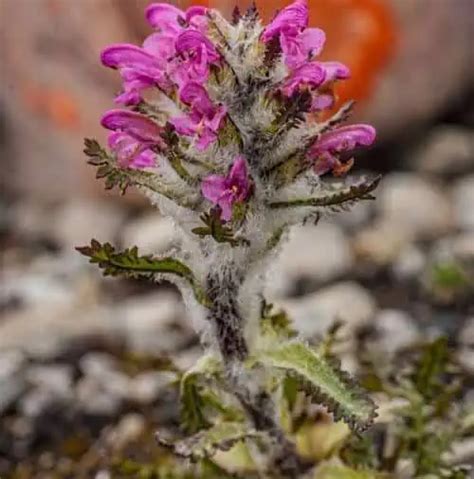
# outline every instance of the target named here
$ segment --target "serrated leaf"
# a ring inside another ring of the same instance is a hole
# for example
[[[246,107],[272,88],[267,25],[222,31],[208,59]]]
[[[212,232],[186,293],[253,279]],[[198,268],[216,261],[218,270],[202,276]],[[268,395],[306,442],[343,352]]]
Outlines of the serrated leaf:
[[[237,411],[222,402],[217,394],[213,392],[209,383],[213,380],[218,380],[222,370],[221,364],[214,356],[207,354],[201,358],[193,367],[184,373],[181,379],[180,386],[181,416],[181,424],[186,431],[192,433],[208,428],[212,425],[206,414],[210,411],[215,411],[222,417],[229,419],[237,419],[239,415]]]
[[[253,430],[249,430],[248,425],[242,423],[228,422],[222,422],[211,427],[183,440],[172,442],[166,439],[158,433],[156,435],[157,440],[160,445],[168,449],[172,450],[175,455],[195,461],[201,460],[205,458],[211,458],[218,451],[228,451],[238,442],[245,439],[259,437],[259,433]]]
[[[325,406],[334,416],[336,420],[344,420],[354,431],[363,431],[373,423],[376,408],[373,402],[355,383],[350,376],[324,356],[300,341],[292,341],[261,352],[257,356],[258,361],[268,366],[284,370],[300,380],[301,386],[318,402]]]
[[[199,303],[205,306],[209,306],[210,302],[204,290],[195,277],[191,269],[186,265],[177,259],[169,257],[157,258],[150,255],[140,257],[137,246],[117,252],[113,246],[109,243],[102,244],[96,240],[92,240],[90,246],[80,247],[75,248],[82,254],[90,258],[90,262],[98,265],[103,271],[105,276],[112,276],[123,275],[134,278],[141,277],[152,279],[157,275],[162,274],[171,274],[187,280],[192,288],[195,296]]]
[[[366,200],[373,200],[374,196],[370,193],[377,188],[381,178],[379,175],[374,177],[365,178],[354,184],[338,186],[333,186],[326,191],[323,191],[321,195],[310,198],[299,198],[280,201],[269,202],[270,208],[276,209],[302,207],[323,207],[333,209],[337,211],[338,208],[345,208],[359,201]]]

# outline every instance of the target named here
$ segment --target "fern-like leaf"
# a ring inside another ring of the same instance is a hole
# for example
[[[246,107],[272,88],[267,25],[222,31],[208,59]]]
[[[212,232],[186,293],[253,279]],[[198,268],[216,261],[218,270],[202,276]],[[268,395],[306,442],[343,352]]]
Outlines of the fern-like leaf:
[[[329,359],[300,341],[292,341],[257,354],[257,360],[268,366],[284,370],[289,374],[299,380],[301,388],[305,390],[313,399],[326,407],[334,416],[336,420],[344,420],[354,431],[363,431],[371,425],[376,415],[376,407],[372,400],[357,386],[352,378]]]
[[[169,257],[157,258],[150,255],[144,256],[140,256],[138,252],[138,248],[134,247],[117,252],[113,246],[109,243],[102,244],[96,240],[92,240],[90,246],[80,247],[75,248],[82,254],[90,258],[90,263],[96,264],[102,269],[105,276],[113,276],[124,275],[128,277],[136,278],[141,277],[153,280],[156,275],[165,274],[174,275],[187,280],[191,287],[198,302],[205,306],[209,306],[209,300],[204,290],[195,277],[191,269],[186,265],[177,259]]]

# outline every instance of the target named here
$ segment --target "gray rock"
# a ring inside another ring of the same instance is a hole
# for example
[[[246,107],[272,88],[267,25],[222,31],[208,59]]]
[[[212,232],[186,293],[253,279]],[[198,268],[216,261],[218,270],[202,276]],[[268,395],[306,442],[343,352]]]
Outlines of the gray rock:
[[[284,296],[290,293],[296,281],[318,282],[330,280],[346,272],[352,267],[353,261],[351,249],[342,230],[336,224],[321,223],[315,226],[296,227],[291,230],[289,240],[283,247],[274,269],[270,274],[275,280],[271,282],[270,297]]]
[[[416,168],[424,172],[436,174],[453,173],[461,172],[469,168],[474,167],[474,134],[471,129],[447,125],[441,125],[432,130],[425,143],[414,156],[414,161]]]
[[[388,176],[384,179],[378,194],[377,207],[385,223],[392,224],[392,229],[405,228],[416,237],[431,237],[449,231],[453,224],[453,210],[449,200],[442,190],[430,182],[416,175],[409,173],[396,173]]]
[[[117,320],[125,338],[131,350],[149,353],[172,352],[180,345],[187,341],[191,332],[187,330],[183,320],[185,313],[184,307],[178,296],[170,292],[159,291],[152,294],[128,300],[121,305],[117,315]]]
[[[392,267],[394,273],[397,278],[404,280],[414,278],[423,272],[426,262],[426,258],[422,250],[413,244],[408,244],[400,253],[397,257]]]
[[[461,229],[474,231],[474,175],[463,178],[456,183],[453,189],[453,195],[456,219],[458,225]],[[474,149],[472,153],[474,158]]]
[[[104,388],[102,383],[93,378],[88,377],[84,377],[76,384],[76,399],[75,403],[77,407],[90,414],[95,415],[113,416],[117,414],[123,402],[123,398],[117,395],[112,393]],[[103,378],[104,382],[109,378]]]
[[[49,237],[53,220],[50,209],[40,202],[27,199],[15,203],[12,207],[12,212],[11,216],[12,220],[12,227],[18,234],[28,238]]]
[[[35,418],[41,416],[51,405],[57,401],[57,398],[53,392],[49,390],[41,388],[34,388],[21,398],[18,405],[20,412],[25,416],[29,418]]]
[[[370,292],[355,282],[342,282],[322,289],[312,294],[300,298],[282,301],[280,304],[293,320],[297,330],[307,337],[324,334],[335,321],[340,320],[345,322],[344,330],[349,336],[356,330],[368,324],[374,316],[376,309],[376,304]]]
[[[468,318],[459,334],[458,338],[460,343],[464,345],[474,347],[474,316]]]
[[[24,370],[26,360],[23,354],[16,350],[6,351],[0,351],[0,415],[17,399],[24,390],[26,386],[25,378],[22,371]]]
[[[55,365],[34,365],[29,367],[26,372],[26,381],[37,388],[51,392],[57,397],[69,397],[72,391],[73,377],[72,367],[67,365],[53,364]]]
[[[96,352],[88,353],[81,358],[79,362],[79,366],[84,375],[100,380],[103,375],[112,372],[117,371],[118,367],[117,360],[116,362],[115,358],[106,353]]]
[[[144,372],[134,377],[130,380],[129,391],[129,400],[144,404],[149,404],[157,400],[162,392],[167,388],[176,376],[170,373],[149,371],[150,372]]]
[[[131,442],[139,438],[144,432],[146,428],[146,420],[142,415],[135,413],[129,413],[119,420],[120,421],[110,432],[107,438],[107,441],[113,449],[119,450]]]
[[[420,333],[413,318],[403,311],[388,309],[379,311],[375,317],[374,324],[377,337],[373,344],[375,348],[387,354],[394,354],[398,351],[414,344],[420,339]]]
[[[126,209],[117,204],[98,200],[93,201],[76,199],[65,203],[53,215],[53,222],[51,228],[51,235],[65,251],[69,251],[74,254],[74,247],[89,244],[91,239],[94,238],[102,242],[108,241],[114,243],[118,234],[119,228],[123,224],[126,213]]]
[[[452,103],[466,92],[472,83],[474,75],[471,44],[473,25],[471,0],[440,1],[428,0],[391,0],[383,3],[393,12],[397,36],[395,53],[389,64],[380,74],[366,108],[361,109],[359,117],[365,122],[374,123],[381,137],[394,136],[428,122],[437,115],[449,108]],[[444,38],[442,45],[433,46],[432,38]],[[407,85],[409,81],[409,87],[401,90],[399,85]]]
[[[353,241],[353,245],[356,256],[363,259],[379,265],[388,265],[396,261],[412,244],[413,234],[406,226],[396,225],[392,222],[385,219],[378,221],[366,228],[356,233]]]
[[[470,347],[464,347],[457,351],[457,358],[460,365],[466,370],[468,374],[474,375],[474,348]]]
[[[137,246],[143,254],[162,254],[171,248],[180,244],[180,239],[176,232],[173,220],[168,217],[163,217],[155,212],[140,217],[132,221],[128,222],[122,232],[120,242],[124,247]]]

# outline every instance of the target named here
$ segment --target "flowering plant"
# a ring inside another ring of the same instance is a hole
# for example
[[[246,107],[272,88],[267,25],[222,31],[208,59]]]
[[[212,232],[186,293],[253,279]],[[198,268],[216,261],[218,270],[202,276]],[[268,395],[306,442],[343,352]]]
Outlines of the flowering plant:
[[[379,177],[343,178],[354,162],[350,155],[356,148],[370,146],[375,140],[375,128],[364,124],[341,126],[354,106],[350,102],[334,112],[336,83],[349,77],[349,71],[342,63],[318,61],[325,39],[324,31],[308,27],[308,8],[306,0],[298,0],[278,13],[269,25],[263,26],[254,6],[242,15],[236,10],[230,23],[215,10],[195,6],[183,11],[169,4],[150,4],[145,16],[155,31],[141,45],[116,44],[102,51],[101,63],[120,72],[124,87],[115,100],[120,107],[103,114],[102,124],[109,132],[107,151],[94,140],[86,140],[85,152],[108,188],[118,187],[124,192],[131,184],[147,195],[163,214],[173,217],[183,239],[182,248],[162,257],[140,256],[136,247],[118,253],[111,245],[92,241],[91,245],[78,249],[107,273],[175,281],[200,333],[207,354],[181,378],[183,426],[193,436],[174,443],[158,435],[158,441],[179,455],[199,462],[211,460],[218,450],[226,450],[243,441],[258,472],[266,477],[301,477],[315,466],[300,456],[292,439],[291,414],[294,395],[299,391],[305,398],[322,406],[358,433],[372,424],[376,412],[374,403],[328,355],[325,348],[312,348],[291,329],[288,318],[265,301],[265,285],[280,245],[293,225],[317,221],[325,214],[344,210],[359,201],[372,199]]]

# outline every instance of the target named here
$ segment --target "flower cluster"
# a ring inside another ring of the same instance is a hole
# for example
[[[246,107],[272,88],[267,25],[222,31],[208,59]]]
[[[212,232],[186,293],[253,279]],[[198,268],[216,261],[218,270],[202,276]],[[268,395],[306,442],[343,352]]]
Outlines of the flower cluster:
[[[160,172],[171,154],[175,160],[170,162],[180,176],[188,180],[186,186],[200,184],[200,193],[203,199],[219,210],[222,222],[230,222],[233,216],[233,205],[251,201],[253,185],[259,185],[265,194],[258,197],[269,202],[278,194],[276,183],[287,187],[301,175],[317,177],[331,172],[338,176],[347,172],[354,161],[347,154],[359,146],[369,146],[375,140],[375,130],[369,125],[337,126],[346,116],[342,114],[324,122],[335,103],[334,84],[351,76],[348,67],[338,62],[322,62],[317,59],[324,45],[325,35],[321,29],[308,27],[308,0],[296,0],[292,4],[280,11],[269,25],[263,26],[254,10],[238,16],[233,23],[227,23],[216,11],[202,7],[192,7],[183,11],[169,4],[151,4],[146,11],[146,18],[155,31],[143,43],[141,47],[129,44],[113,44],[101,53],[103,65],[119,70],[124,86],[116,98],[116,103],[129,108],[109,111],[102,117],[102,125],[111,131],[108,144],[119,168],[133,170],[156,169]],[[296,173],[289,174],[284,164],[296,157],[299,164]],[[197,209],[206,209],[202,200]]]

